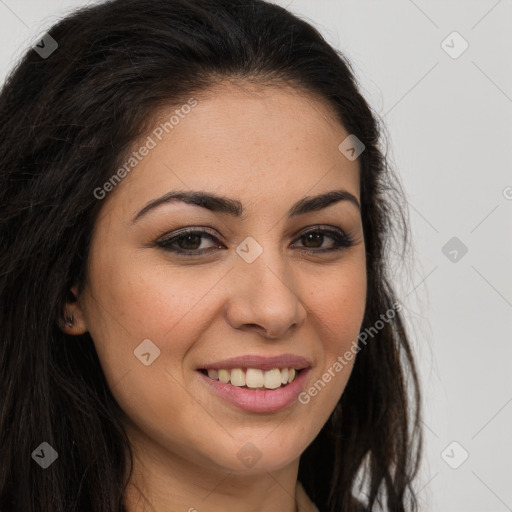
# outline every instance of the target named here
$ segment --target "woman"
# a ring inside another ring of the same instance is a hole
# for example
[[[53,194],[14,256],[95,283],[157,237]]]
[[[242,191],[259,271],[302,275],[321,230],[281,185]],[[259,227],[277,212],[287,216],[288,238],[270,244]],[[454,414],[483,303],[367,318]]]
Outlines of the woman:
[[[312,511],[417,510],[412,483],[418,467],[421,442],[418,381],[408,339],[399,311],[401,307],[387,276],[387,240],[395,227],[406,235],[401,209],[394,209],[401,195],[379,147],[378,123],[359,91],[348,62],[325,42],[315,29],[280,7],[258,0],[116,0],[79,10],[57,23],[9,76],[0,96],[1,130],[0,226],[1,376],[1,428],[0,509],[29,512],[219,510]]]

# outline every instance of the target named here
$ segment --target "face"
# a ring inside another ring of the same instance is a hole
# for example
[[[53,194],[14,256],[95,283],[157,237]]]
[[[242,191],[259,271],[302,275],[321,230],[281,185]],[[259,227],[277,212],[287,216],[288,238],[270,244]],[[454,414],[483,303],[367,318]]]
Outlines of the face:
[[[365,251],[360,209],[359,164],[344,157],[337,146],[349,135],[322,101],[289,89],[270,87],[235,88],[225,85],[198,96],[193,109],[184,108],[169,133],[152,132],[142,141],[152,148],[106,197],[95,227],[88,262],[88,278],[74,313],[82,329],[90,332],[112,393],[127,416],[129,436],[155,458],[183,460],[209,470],[244,472],[279,469],[297,460],[325,423],[346,387],[355,360],[336,365],[357,338],[363,317],[366,297]],[[200,192],[229,199],[232,208],[220,208],[222,201],[203,201],[202,206],[175,199],[153,203],[170,192]],[[309,198],[340,190],[328,201],[304,202]],[[162,119],[169,119],[176,106],[163,113]]]

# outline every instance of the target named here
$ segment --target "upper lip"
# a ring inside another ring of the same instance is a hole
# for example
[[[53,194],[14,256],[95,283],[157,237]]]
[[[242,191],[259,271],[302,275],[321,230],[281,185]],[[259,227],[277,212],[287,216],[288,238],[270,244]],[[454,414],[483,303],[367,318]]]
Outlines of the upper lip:
[[[276,368],[289,368],[302,369],[310,367],[311,363],[307,358],[292,354],[283,354],[271,357],[251,354],[222,360],[206,364],[197,369],[217,369],[252,368],[264,370],[270,370]]]

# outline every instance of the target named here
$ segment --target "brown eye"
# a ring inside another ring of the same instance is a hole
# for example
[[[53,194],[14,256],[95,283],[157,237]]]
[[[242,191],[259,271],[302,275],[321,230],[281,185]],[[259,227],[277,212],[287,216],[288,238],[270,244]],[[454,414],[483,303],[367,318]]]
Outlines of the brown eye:
[[[157,242],[156,245],[168,251],[179,254],[198,255],[203,254],[212,250],[212,247],[208,248],[201,248],[202,239],[208,239],[214,242],[219,242],[215,245],[220,248],[220,243],[216,237],[204,230],[199,230],[187,230],[167,238],[165,238]]]
[[[214,235],[203,229],[187,229],[167,237],[157,242],[156,245],[164,250],[178,254],[193,256],[203,255],[217,249],[225,248]],[[292,246],[299,248],[302,252],[317,254],[338,251],[353,245],[353,241],[350,236],[341,230],[329,229],[324,228],[311,230],[302,234],[297,240],[301,240],[301,245],[292,244]],[[216,243],[209,247],[201,247],[202,239],[208,239]],[[332,241],[330,246],[325,247],[324,244],[326,238]]]
[[[351,237],[342,230],[338,230],[322,228],[320,229],[314,229],[302,234],[297,240],[301,240],[304,245],[304,252],[313,254],[316,253],[324,253],[334,251],[338,251],[350,247],[355,244]],[[325,238],[329,238],[335,242],[328,247],[321,247],[325,240]]]
[[[185,235],[180,237],[175,240],[177,244],[180,249],[189,250],[196,250],[200,247],[201,243],[202,236],[195,234]]]
[[[309,233],[305,235],[302,235],[301,240],[303,240],[303,244],[305,241],[305,246],[309,248],[318,248],[322,246],[322,243],[324,239],[324,235],[321,233],[315,232],[317,233]]]

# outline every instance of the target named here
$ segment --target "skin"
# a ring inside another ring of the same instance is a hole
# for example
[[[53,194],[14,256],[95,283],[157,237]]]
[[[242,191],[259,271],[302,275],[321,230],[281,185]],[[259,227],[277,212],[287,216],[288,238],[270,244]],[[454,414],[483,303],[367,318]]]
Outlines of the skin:
[[[297,510],[294,496],[300,455],[318,434],[344,391],[355,360],[350,361],[306,406],[297,401],[286,409],[265,414],[242,411],[211,392],[195,369],[202,364],[244,354],[274,355],[292,353],[308,357],[312,362],[306,390],[348,350],[360,331],[366,298],[365,250],[360,210],[348,201],[341,201],[321,210],[290,219],[285,214],[296,200],[339,188],[350,192],[360,201],[358,160],[349,161],[337,147],[349,135],[323,100],[290,88],[248,85],[241,87],[223,84],[197,96],[198,105],[108,194],[95,227],[89,256],[87,281],[77,302],[68,304],[66,314],[73,314],[76,322],[64,329],[71,334],[90,332],[112,393],[128,417],[126,427],[135,456],[135,468],[125,499],[128,512],[153,511],[244,512]],[[243,220],[180,202],[161,205],[132,224],[130,219],[148,203],[169,191],[190,189],[216,193],[241,201],[247,213]],[[154,245],[165,235],[185,226],[206,227],[220,242],[202,238],[186,246],[203,249],[225,247],[197,256],[176,255]],[[353,237],[354,245],[335,253],[304,254],[303,248],[324,249],[335,243],[328,235],[316,243],[300,238],[302,232],[317,224],[342,229]],[[146,367],[132,353],[143,339],[150,339],[160,349],[160,356]],[[237,246],[250,235],[264,250],[250,265],[236,253]],[[250,469],[236,455],[250,441],[262,456]],[[168,120],[175,107],[161,113]]]

